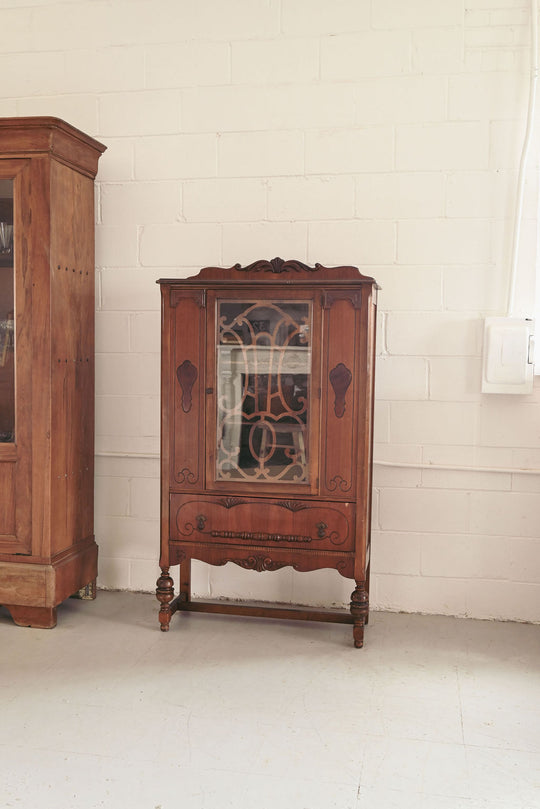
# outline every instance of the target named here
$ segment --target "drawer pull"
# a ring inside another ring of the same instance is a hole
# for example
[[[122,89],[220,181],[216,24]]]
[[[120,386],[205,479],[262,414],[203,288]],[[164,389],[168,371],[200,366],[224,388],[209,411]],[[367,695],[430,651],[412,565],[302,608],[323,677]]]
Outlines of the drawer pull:
[[[211,537],[230,539],[237,538],[245,540],[281,542],[290,542],[307,543],[312,541],[312,537],[303,535],[281,534],[275,534],[260,532],[246,532],[224,531],[210,531]]]
[[[317,534],[318,538],[322,539],[326,537],[326,530],[329,526],[324,522],[322,521],[317,523]]]

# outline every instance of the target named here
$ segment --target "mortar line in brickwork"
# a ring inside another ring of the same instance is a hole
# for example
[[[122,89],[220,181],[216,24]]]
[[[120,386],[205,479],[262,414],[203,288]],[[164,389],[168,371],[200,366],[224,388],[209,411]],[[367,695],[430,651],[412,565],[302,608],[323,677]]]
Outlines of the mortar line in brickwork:
[[[524,475],[540,475],[540,469],[536,468],[489,467],[458,465],[431,464],[411,463],[387,461],[381,461],[373,460],[374,466],[381,466],[399,468],[407,468],[424,470],[447,471],[479,472],[515,474]]]
[[[479,466],[452,465],[421,463],[409,463],[393,461],[379,461],[374,459],[373,464],[376,466],[399,468],[406,468],[423,470],[446,471],[481,472],[514,474],[523,475],[540,475],[540,469],[536,468],[485,467]],[[160,456],[159,453],[132,453],[110,452],[101,451],[95,453],[96,457],[159,460]]]

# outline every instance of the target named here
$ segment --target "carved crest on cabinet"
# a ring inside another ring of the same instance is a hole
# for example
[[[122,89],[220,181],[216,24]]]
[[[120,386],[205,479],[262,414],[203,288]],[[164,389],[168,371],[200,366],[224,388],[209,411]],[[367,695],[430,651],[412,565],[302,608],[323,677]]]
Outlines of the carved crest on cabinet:
[[[317,272],[323,268],[321,264],[316,264],[312,267],[296,260],[284,260],[281,258],[277,257],[271,260],[259,260],[243,268],[240,264],[235,264],[234,269],[240,272],[268,272],[278,274],[292,272],[307,272],[312,273]]]

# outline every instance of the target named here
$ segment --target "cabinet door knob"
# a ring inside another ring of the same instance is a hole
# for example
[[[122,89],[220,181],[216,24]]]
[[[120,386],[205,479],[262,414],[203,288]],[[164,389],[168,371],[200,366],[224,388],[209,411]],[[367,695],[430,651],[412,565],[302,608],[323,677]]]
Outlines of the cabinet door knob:
[[[326,530],[329,526],[324,522],[322,521],[316,524],[318,525],[316,526],[318,530],[317,534],[320,539],[325,538],[326,534]]]

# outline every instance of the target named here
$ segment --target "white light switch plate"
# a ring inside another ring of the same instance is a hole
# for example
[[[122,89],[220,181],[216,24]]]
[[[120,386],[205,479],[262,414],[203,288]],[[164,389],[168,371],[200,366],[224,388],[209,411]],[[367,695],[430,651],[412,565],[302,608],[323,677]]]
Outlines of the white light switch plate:
[[[534,334],[534,321],[521,318],[493,317],[485,319],[484,334],[483,365],[482,392],[489,393],[522,394],[532,392],[534,370],[531,346]]]

